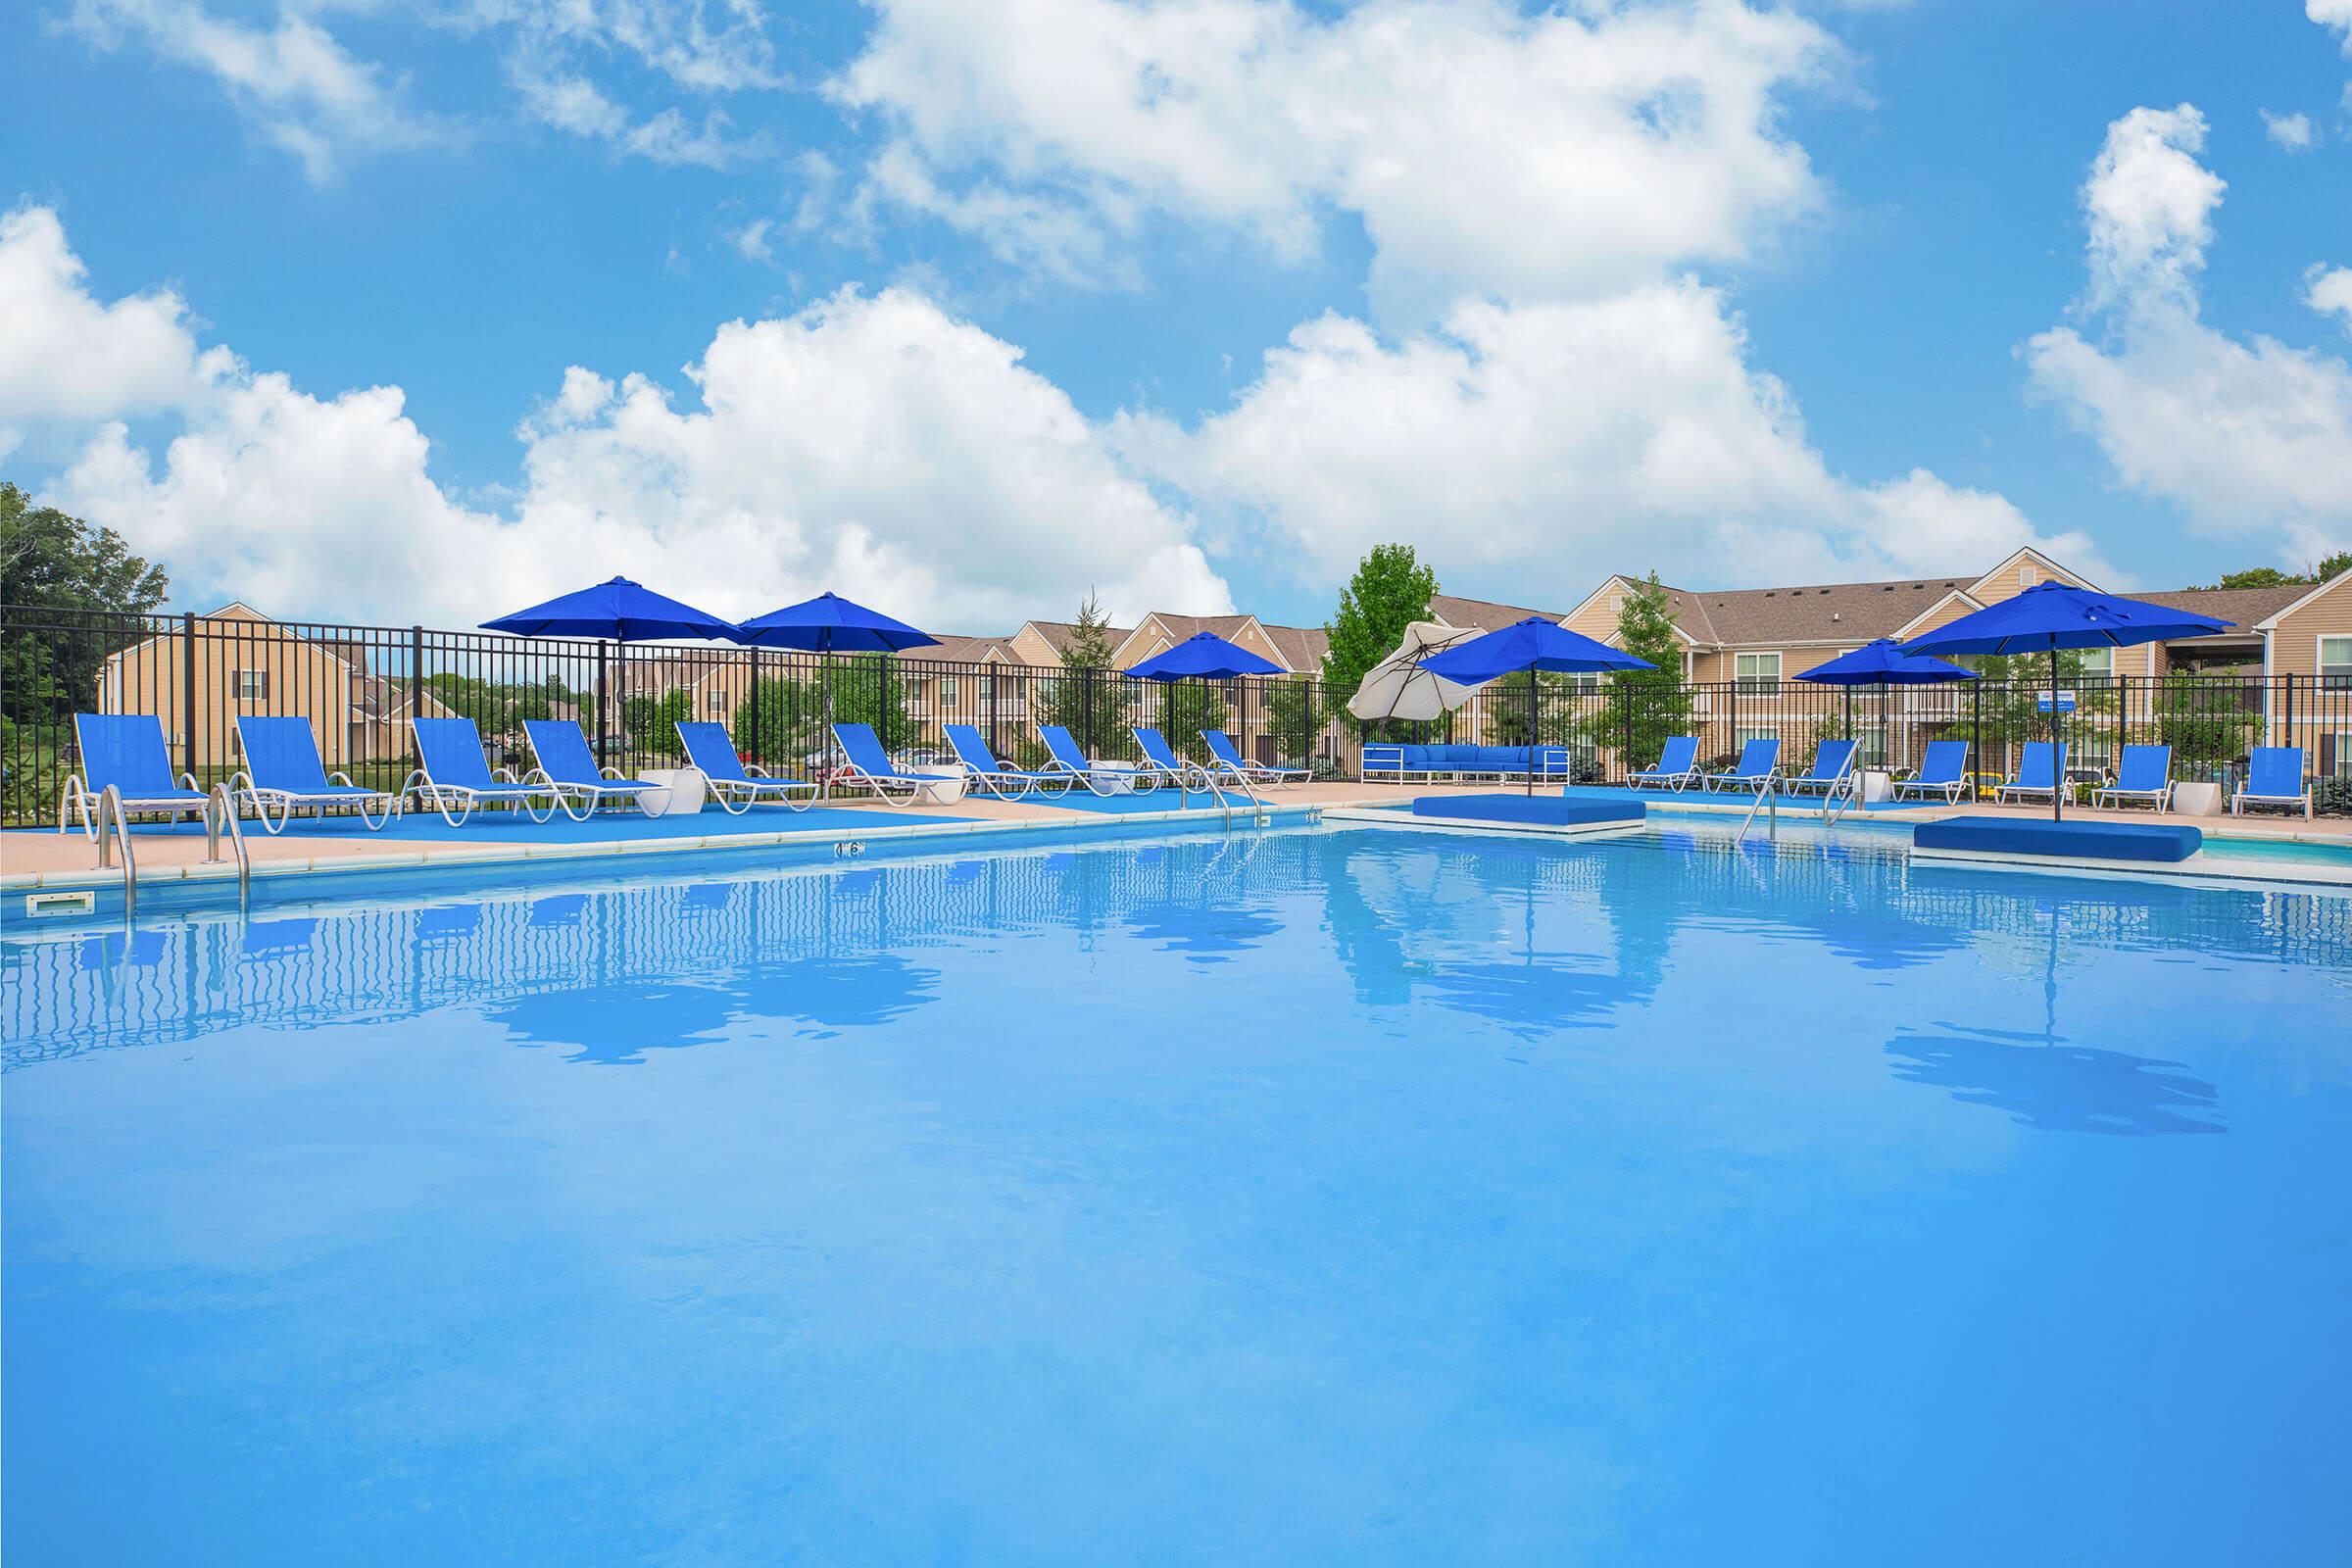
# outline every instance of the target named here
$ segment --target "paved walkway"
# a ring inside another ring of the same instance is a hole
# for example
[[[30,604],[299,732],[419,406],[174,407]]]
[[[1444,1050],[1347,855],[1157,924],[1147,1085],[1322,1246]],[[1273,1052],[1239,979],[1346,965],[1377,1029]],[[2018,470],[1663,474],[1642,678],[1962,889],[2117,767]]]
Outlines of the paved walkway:
[[[1004,801],[971,797],[949,806],[890,808],[863,802],[826,803],[801,814],[764,807],[735,817],[711,808],[691,815],[651,819],[612,811],[578,824],[559,815],[543,825],[514,820],[510,813],[483,813],[457,829],[430,812],[413,812],[380,834],[368,832],[353,818],[295,824],[277,837],[247,823],[248,854],[256,865],[421,865],[543,851],[553,856],[663,847],[719,848],[734,840],[749,846],[854,835],[895,836],[906,830],[986,823],[1082,825],[1173,810],[1178,806],[1172,791],[1134,797]],[[0,833],[0,885],[110,881],[115,872],[96,877],[96,847],[78,833],[30,830]],[[2352,819],[2291,817],[2276,813],[2243,817],[2088,811],[2076,807],[2069,814],[2187,824],[2214,833],[2352,845]],[[1276,808],[1399,805],[1417,796],[1495,793],[1495,787],[1399,786],[1327,782],[1267,791]],[[133,829],[141,880],[158,875],[204,875],[204,834],[194,822]],[[2046,817],[2047,808],[1965,805],[1871,808],[1869,822],[1915,821],[1971,813]],[[1737,796],[1642,792],[1656,811],[1737,815],[1748,805]],[[1819,809],[1812,802],[1783,802],[1782,813],[1801,820]],[[1195,795],[1193,810],[1214,813]]]

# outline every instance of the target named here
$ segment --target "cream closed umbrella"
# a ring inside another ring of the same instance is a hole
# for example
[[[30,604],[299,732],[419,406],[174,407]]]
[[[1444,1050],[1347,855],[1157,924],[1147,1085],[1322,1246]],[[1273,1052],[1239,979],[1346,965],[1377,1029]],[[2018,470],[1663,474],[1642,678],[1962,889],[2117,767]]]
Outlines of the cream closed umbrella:
[[[1356,694],[1347,704],[1349,713],[1362,721],[1391,718],[1431,721],[1467,702],[1478,685],[1455,683],[1419,666],[1418,660],[1483,634],[1476,629],[1451,627],[1417,620],[1408,624],[1398,649],[1367,671]]]

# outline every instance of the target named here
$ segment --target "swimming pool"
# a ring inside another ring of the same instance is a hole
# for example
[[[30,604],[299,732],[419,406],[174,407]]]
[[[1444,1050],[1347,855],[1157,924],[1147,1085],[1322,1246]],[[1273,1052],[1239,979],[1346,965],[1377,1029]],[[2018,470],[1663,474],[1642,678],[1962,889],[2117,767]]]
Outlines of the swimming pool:
[[[2352,898],[1917,865],[1874,840],[1685,834],[1569,845],[1354,826],[929,854],[909,845],[854,863],[536,878],[83,930],[19,929],[1,946],[5,1554],[16,1563],[1559,1562],[1655,1563],[2336,1562],[2351,1526],[2352,1348],[2341,1328],[2352,1254]]]

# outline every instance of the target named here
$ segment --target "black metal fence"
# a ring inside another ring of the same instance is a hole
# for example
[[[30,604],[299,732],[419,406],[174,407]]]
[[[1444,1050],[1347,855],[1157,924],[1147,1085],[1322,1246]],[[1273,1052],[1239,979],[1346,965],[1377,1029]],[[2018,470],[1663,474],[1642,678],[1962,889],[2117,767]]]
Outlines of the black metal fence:
[[[1134,760],[1133,724],[1157,725],[1180,750],[1200,756],[1200,730],[1222,727],[1257,760],[1311,766],[1323,776],[1354,776],[1363,740],[1568,745],[1579,780],[1610,783],[1653,761],[1667,734],[1698,734],[1702,760],[1728,762],[1749,737],[1775,736],[1797,766],[1821,738],[1856,737],[1865,766],[1913,770],[1930,740],[1969,739],[1973,767],[1988,779],[2013,772],[2019,745],[2047,734],[2047,689],[2027,682],[1885,689],[1831,689],[1793,680],[1662,686],[1569,675],[1495,682],[1440,721],[1356,724],[1345,715],[1348,690],[1310,676],[1152,684],[1106,670],[790,653],[716,645],[639,645],[428,629],[278,621],[241,614],[141,615],[0,606],[0,820],[13,827],[53,820],[66,780],[78,771],[71,719],[75,710],[156,714],[178,770],[209,786],[241,766],[234,720],[243,713],[309,717],[327,765],[363,783],[397,788],[413,767],[412,715],[474,718],[496,764],[530,768],[522,720],[575,718],[608,760],[628,773],[679,764],[674,719],[714,719],[727,725],[744,757],[774,771],[815,778],[827,764],[826,717],[871,723],[903,765],[946,764],[945,724],[973,724],[999,756],[1021,766],[1044,760],[1040,723],[1064,723],[1092,757]],[[2352,683],[2317,677],[2175,676],[2076,682],[2063,719],[2079,777],[2111,772],[2123,744],[2171,744],[2176,779],[2231,783],[2253,745],[2298,743],[2321,779],[2352,778]]]

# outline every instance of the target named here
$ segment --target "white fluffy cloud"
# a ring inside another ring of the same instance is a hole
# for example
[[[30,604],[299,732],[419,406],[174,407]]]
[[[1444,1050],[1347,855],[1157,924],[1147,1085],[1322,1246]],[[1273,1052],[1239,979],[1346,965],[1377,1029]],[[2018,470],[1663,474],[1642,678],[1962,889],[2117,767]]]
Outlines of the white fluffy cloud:
[[[1466,286],[1519,299],[1591,293],[1648,282],[1675,264],[1744,259],[1779,225],[1814,210],[1821,196],[1805,152],[1780,132],[1776,92],[1835,68],[1839,50],[1816,24],[1791,13],[1716,0],[1677,6],[1565,8],[1530,16],[1498,0],[1373,0],[1325,19],[1289,0],[1009,0],[980,8],[953,0],[876,0],[881,19],[866,49],[834,86],[843,103],[878,113],[895,138],[876,171],[881,192],[1020,254],[1085,259],[1067,235],[1078,224],[1119,237],[1153,209],[1251,229],[1281,255],[1311,251],[1327,209],[1357,214],[1376,246],[1375,292],[1430,305]]]
[[[344,160],[357,154],[420,147],[450,140],[451,127],[408,104],[405,83],[348,53],[323,27],[298,8],[282,9],[271,25],[260,26],[213,14],[197,0],[74,0],[68,25],[102,48],[113,48],[134,39],[164,59],[214,76],[260,138],[297,158],[314,183],[334,179]]]
[[[392,386],[318,398],[219,349],[200,352],[177,300],[161,294],[105,304],[88,297],[53,213],[27,208],[0,231],[0,332],[36,318],[47,360],[116,367],[74,386],[70,411],[44,382],[0,381],[0,417],[29,406],[79,422],[76,455],[43,493],[71,511],[117,527],[170,563],[188,596],[242,597],[280,613],[466,622],[618,570],[723,613],[752,614],[829,586],[950,630],[1004,631],[1030,615],[1068,608],[1095,587],[1125,614],[1152,608],[1220,612],[1232,603],[1179,514],[1119,467],[1098,429],[1004,343],[911,293],[842,294],[789,318],[724,325],[690,374],[702,396],[690,409],[642,376],[612,383],[576,367],[520,428],[525,479],[511,507],[491,514],[456,500],[430,477],[428,445]],[[159,452],[135,441],[122,416],[145,411],[172,428]]]
[[[1311,577],[1342,575],[1372,543],[1417,539],[1442,561],[1450,581],[1505,584],[1521,602],[1572,603],[1609,570],[1658,567],[1669,579],[1697,583],[1801,581],[1976,568],[2028,542],[2103,572],[2082,537],[2044,538],[2002,497],[1954,487],[1922,470],[1877,485],[1856,485],[1833,473],[1810,444],[1786,387],[1746,364],[1747,343],[1718,291],[1686,279],[1630,290],[1603,300],[1517,306],[1466,301],[1437,330],[1388,342],[1362,322],[1330,315],[1297,329],[1233,407],[1189,432],[1155,416],[1124,420],[1119,436],[1131,455],[1240,529],[1262,528],[1264,549],[1298,555]]]
[[[2125,486],[2175,503],[2203,531],[2268,540],[2288,564],[2312,560],[2352,540],[2352,368],[2342,359],[2255,334],[2240,342],[2202,321],[2197,284],[2225,183],[2199,163],[2206,122],[2191,106],[2170,110],[2136,109],[2113,123],[2083,190],[2090,272],[2081,326],[2061,325],[2033,338],[2024,350],[2034,385],[2096,439]],[[2323,313],[2344,307],[2352,288],[2322,272],[2310,284],[2306,300]]]
[[[2309,308],[2324,315],[2333,316],[2348,332],[2352,332],[2352,268],[2333,268],[2314,267],[2307,274],[2304,301]]]
[[[2297,153],[2310,151],[2318,145],[2319,134],[2308,115],[2302,113],[2278,114],[2263,109],[2259,112],[2268,139],[2289,152]]]

